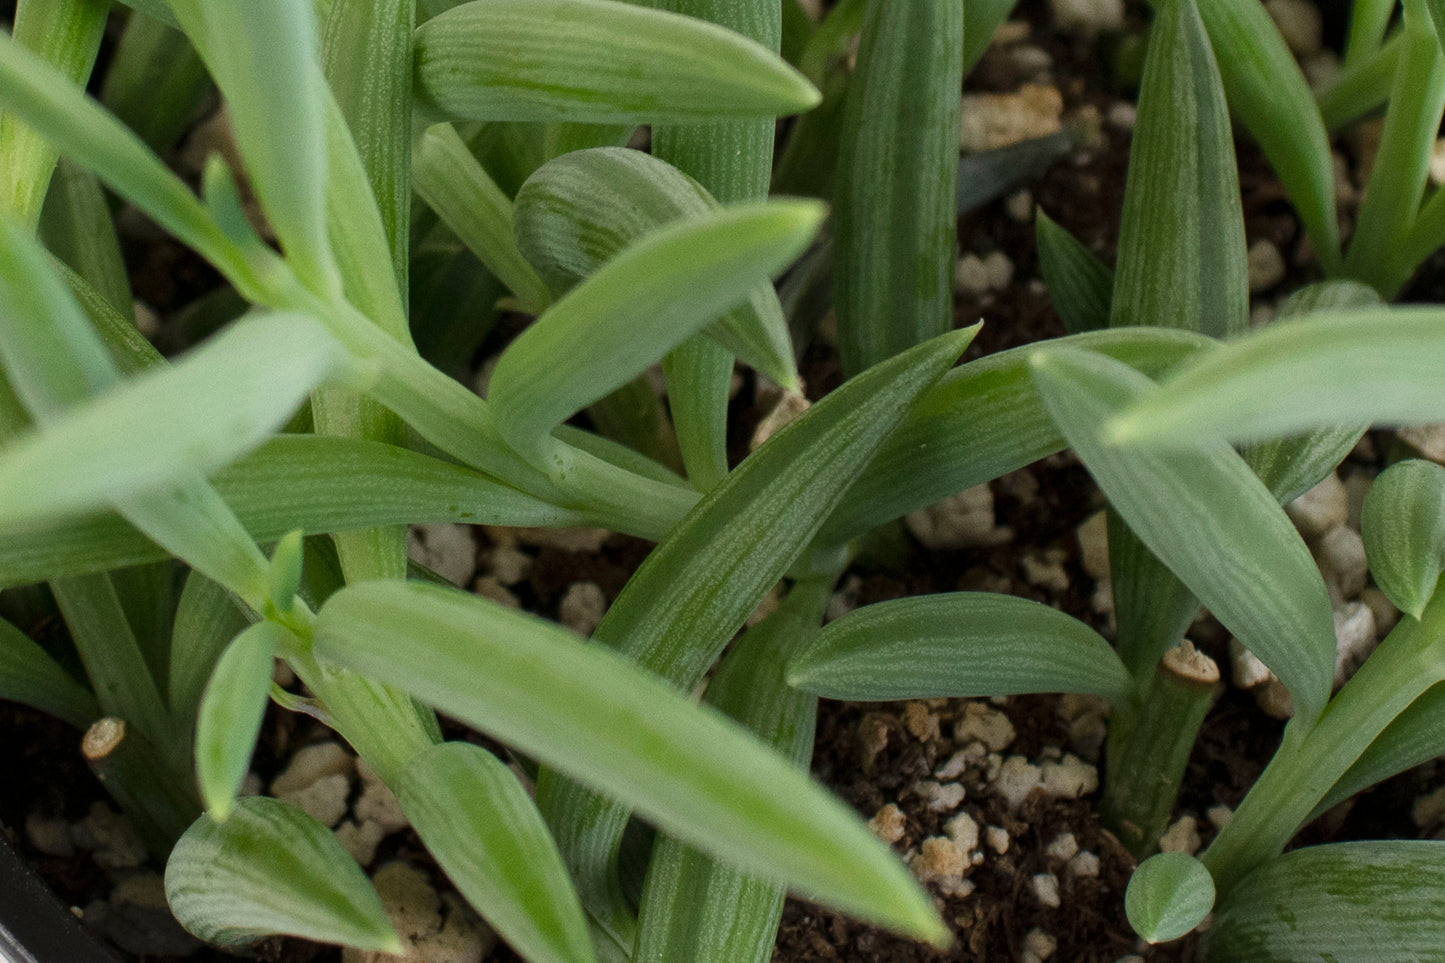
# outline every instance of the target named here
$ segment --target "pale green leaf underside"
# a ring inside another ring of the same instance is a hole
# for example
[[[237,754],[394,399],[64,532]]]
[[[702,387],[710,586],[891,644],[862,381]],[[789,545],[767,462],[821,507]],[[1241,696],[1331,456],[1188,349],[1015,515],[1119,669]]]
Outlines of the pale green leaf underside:
[[[1083,244],[1040,209],[1036,214],[1035,234],[1041,272],[1052,303],[1067,331],[1072,334],[1108,328],[1114,272]]]
[[[585,406],[622,386],[725,310],[747,299],[759,281],[782,269],[807,246],[823,216],[822,206],[811,201],[777,201],[728,208],[713,215],[661,227],[629,247],[559,300],[505,350],[491,377],[488,396],[499,431],[518,453],[543,458],[553,429]]]
[[[426,702],[631,805],[671,833],[853,913],[936,939],[942,926],[913,878],[849,811],[782,759],[710,710],[693,706],[686,697],[609,649],[587,644],[555,625],[437,585],[376,583],[342,589],[323,607],[316,624],[317,655],[367,674],[383,675]]]
[[[171,633],[171,657],[167,677],[167,699],[173,718],[189,732],[193,726],[201,697],[217,660],[230,642],[248,626],[249,620],[235,601],[223,587],[193,571],[187,577],[176,606]]]
[[[457,742],[435,745],[416,757],[402,772],[396,787],[404,813],[454,885],[516,951],[536,963],[593,961],[586,921],[559,854],[541,816],[516,775],[505,764],[481,747]]]
[[[1429,840],[1353,842],[1299,849],[1263,865],[1247,877],[1219,906],[1205,943],[1203,959],[1212,963],[1298,963],[1321,960],[1428,959],[1437,956],[1445,939],[1445,842]]]
[[[1126,914],[1135,931],[1149,943],[1170,942],[1189,932],[1203,920],[1213,906],[1216,889],[1208,870],[1197,859],[1182,853],[1161,853],[1147,859],[1137,869],[1129,881],[1125,899]]]
[[[895,600],[862,607],[826,626],[814,644],[790,662],[788,682],[814,694],[837,699],[872,700],[1001,695],[1044,692],[1091,693],[1119,700],[1130,690],[1130,677],[1109,643],[1082,622],[1038,602],[1004,595],[962,592]]]
[[[311,389],[342,368],[345,360],[338,344],[315,321],[300,315],[272,314],[245,318],[169,368],[147,372],[67,411],[64,416],[15,440],[0,456],[0,489],[8,493],[0,509],[0,526],[14,530],[104,507],[125,498],[218,469],[259,445],[289,417]]]
[[[196,726],[196,767],[203,800],[212,818],[222,822],[230,815],[237,793],[246,774],[269,696],[274,654],[286,637],[286,631],[272,622],[259,622],[242,631],[221,654],[201,699]]]
[[[694,123],[740,117],[771,117],[802,112],[816,106],[821,96],[805,78],[762,45],[711,23],[667,12],[608,0],[472,0],[435,17],[417,29],[415,41],[415,93],[419,104],[454,119],[605,123],[609,124]]]
[[[1396,774],[1445,754],[1445,684],[1437,684],[1418,697],[1383,730],[1322,799],[1305,822],[1310,821],[1356,793]]]
[[[219,824],[202,815],[178,841],[167,863],[165,878],[166,896],[171,910],[187,930],[205,941],[225,946],[241,946],[261,937],[281,933],[381,952],[400,952],[401,945],[367,877],[327,828],[299,809],[268,797],[250,797],[240,800],[230,818]]]
[[[1333,670],[1335,642],[1329,602],[1318,568],[1277,502],[1237,453],[1222,441],[1205,442],[1192,450],[1162,452],[1148,447],[1111,445],[1100,438],[1108,417],[1155,390],[1148,378],[1126,365],[1102,355],[1057,349],[1032,356],[1035,380],[1052,415],[1113,506],[1154,555],[1164,562],[1240,640],[1277,673],[1292,693],[1298,716],[1315,719],[1328,697]]]
[[[1445,370],[1445,313],[1437,308],[1379,308],[1322,312],[1278,323],[1199,356],[1164,380],[1159,391],[1146,394],[1116,416],[1107,428],[1111,440],[1186,447],[1205,435],[1220,435],[1232,441],[1257,440],[1319,428],[1362,423],[1413,424],[1445,420],[1445,392],[1440,391],[1440,373]]]

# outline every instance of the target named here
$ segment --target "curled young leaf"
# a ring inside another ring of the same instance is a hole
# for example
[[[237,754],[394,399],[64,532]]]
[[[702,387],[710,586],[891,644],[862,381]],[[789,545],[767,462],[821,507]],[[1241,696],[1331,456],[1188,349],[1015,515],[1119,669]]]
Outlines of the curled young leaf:
[[[241,632],[223,652],[217,662],[201,699],[196,725],[196,767],[202,796],[211,818],[223,823],[230,815],[246,773],[268,700],[272,676],[274,654],[287,635],[285,630],[272,622],[258,622]]]

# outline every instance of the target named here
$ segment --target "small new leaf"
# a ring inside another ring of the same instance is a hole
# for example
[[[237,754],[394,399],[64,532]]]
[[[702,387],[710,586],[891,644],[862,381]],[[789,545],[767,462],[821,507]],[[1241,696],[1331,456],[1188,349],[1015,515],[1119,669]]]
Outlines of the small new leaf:
[[[220,824],[202,815],[178,841],[168,860],[165,875],[166,898],[173,913],[185,928],[200,939],[223,946],[242,946],[268,935],[285,934],[382,953],[399,953],[402,946],[369,880],[328,829],[301,810],[269,797],[249,797],[239,800],[230,818]]]
[[[1395,464],[1381,474],[1365,497],[1362,512],[1362,532],[1371,573],[1381,590],[1399,608],[1418,620],[1445,570],[1445,468],[1428,461],[1413,459]]]
[[[279,613],[291,612],[301,580],[303,559],[303,531],[295,528],[282,538],[275,547],[270,562],[270,601]]]
[[[259,622],[242,631],[225,650],[217,662],[201,700],[196,725],[196,767],[203,800],[212,819],[223,823],[230,815],[238,792],[246,773],[268,700],[275,653],[287,632],[275,623]]]
[[[1196,859],[1183,853],[1160,853],[1144,861],[1136,870],[1129,882],[1125,897],[1125,910],[1130,923],[1138,934],[1151,944],[1171,941],[1186,934],[1202,922],[1213,906],[1215,895],[1213,879],[1203,864]]]

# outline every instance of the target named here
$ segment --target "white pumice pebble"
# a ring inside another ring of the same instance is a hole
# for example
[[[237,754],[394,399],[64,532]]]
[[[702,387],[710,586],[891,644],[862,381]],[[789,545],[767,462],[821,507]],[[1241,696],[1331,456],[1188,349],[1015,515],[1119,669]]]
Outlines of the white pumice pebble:
[[[1346,524],[1349,518],[1346,488],[1337,474],[1332,473],[1284,507],[1285,511],[1303,538],[1309,541],[1317,539],[1331,529]]]
[[[1089,851],[1085,850],[1074,855],[1067,863],[1067,870],[1070,875],[1081,878],[1092,878],[1098,876],[1101,868],[1101,861],[1097,855]]]
[[[1051,908],[1058,908],[1061,904],[1058,877],[1051,873],[1042,873],[1031,876],[1030,884],[1036,899],[1040,905]]]
[[[1196,818],[1190,815],[1183,815],[1171,825],[1159,839],[1160,851],[1165,852],[1192,855],[1198,851],[1201,845]]]
[[[1069,831],[1058,835],[1050,842],[1046,849],[1047,856],[1051,859],[1066,862],[1079,852],[1079,846],[1075,835]]]
[[[1365,586],[1368,571],[1367,560],[1363,541],[1360,534],[1345,524],[1329,530],[1320,538],[1316,551],[1317,560],[1327,585],[1340,601],[1356,598]]]
[[[1058,89],[1050,85],[1025,84],[1016,91],[1007,93],[971,93],[963,95],[961,103],[960,149],[970,154],[1003,147],[1029,139],[1051,135],[1062,130],[1063,98]]]
[[[1124,0],[1049,0],[1054,23],[1063,32],[1088,40],[1102,32],[1122,30],[1124,23]]]
[[[1013,536],[1013,529],[995,526],[994,499],[991,489],[986,484],[967,489],[926,508],[909,513],[905,518],[906,527],[915,538],[928,549],[947,550],[977,547],[989,547],[1009,541]]]
[[[602,589],[595,582],[576,582],[570,586],[559,604],[558,617],[561,624],[582,636],[590,636],[600,622],[606,611],[607,603]]]
[[[454,585],[463,586],[469,582],[477,568],[477,549],[470,526],[446,524],[413,525],[408,532],[408,554],[413,560],[437,573]]]
[[[970,702],[965,705],[963,717],[954,724],[953,737],[956,743],[980,742],[990,751],[1001,751],[1011,745],[1017,734],[1007,715],[977,702]]]
[[[337,741],[328,741],[303,747],[295,752],[284,770],[271,783],[271,794],[278,796],[304,788],[324,777],[335,775],[349,776],[355,771],[356,759]]]
[[[888,803],[879,809],[868,823],[868,827],[875,837],[890,845],[902,839],[905,833],[906,819],[900,808],[895,803]]]
[[[1035,927],[1026,934],[1024,942],[1022,961],[1037,961],[1041,963],[1051,958],[1057,949],[1057,940],[1051,935],[1039,928]]]
[[[1003,828],[995,826],[988,826],[985,830],[985,838],[988,848],[997,854],[1002,855],[1008,852],[1011,840],[1009,833]]]

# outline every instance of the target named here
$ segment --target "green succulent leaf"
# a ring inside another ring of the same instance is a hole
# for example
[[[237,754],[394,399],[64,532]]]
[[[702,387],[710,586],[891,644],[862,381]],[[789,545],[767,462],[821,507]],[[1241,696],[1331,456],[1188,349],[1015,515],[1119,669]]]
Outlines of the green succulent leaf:
[[[871,3],[866,6],[857,64],[846,94],[837,166],[834,282],[839,348],[844,373],[853,374],[951,328],[957,226],[956,205],[961,76],[964,34],[963,5],[959,0],[915,0],[905,3]]]
[[[1445,395],[1438,390],[1439,371],[1445,370],[1445,314],[1436,308],[1364,308],[1317,312],[1255,331],[1214,351],[1203,353],[1165,378],[1160,390],[1143,395],[1115,417],[1106,430],[1111,441],[1187,447],[1202,437],[1221,435],[1232,441],[1260,440],[1321,428],[1368,423],[1418,424],[1445,419]]]
[[[301,582],[303,563],[303,530],[296,529],[287,533],[274,548],[269,567],[269,592],[270,600],[277,610],[284,613],[290,611]]]
[[[1153,554],[1163,561],[1240,640],[1274,670],[1291,692],[1298,716],[1309,722],[1322,711],[1332,683],[1335,641],[1329,601],[1322,578],[1305,545],[1274,498],[1235,451],[1222,441],[1204,442],[1189,450],[1165,451],[1140,446],[1111,444],[1103,438],[1106,421],[1116,412],[1155,392],[1153,382],[1129,366],[1101,355],[1055,349],[1032,356],[1034,378],[1052,416],[1122,518]]]
[[[1326,272],[1333,273],[1340,264],[1340,242],[1335,200],[1333,157],[1321,112],[1298,63],[1265,8],[1252,0],[1213,0],[1199,5],[1199,13],[1207,29],[1230,111],[1260,145],[1295,206]]]
[[[169,668],[165,675],[167,686],[167,702],[176,723],[184,728],[187,742],[195,741],[191,737],[202,695],[218,660],[229,644],[251,623],[226,589],[197,572],[188,573],[176,606],[171,632],[171,644]]]
[[[639,931],[635,960],[639,963],[668,963],[671,959],[761,961],[771,958],[786,890],[774,880],[736,868],[672,837],[662,836],[654,846],[639,911]],[[832,578],[825,577],[799,582],[772,614],[745,632],[725,656],[704,693],[704,701],[730,716],[805,771],[812,756],[818,699],[788,686],[783,675],[788,658],[815,638],[832,588]]]
[[[1042,692],[1090,693],[1121,700],[1131,689],[1131,678],[1108,643],[1082,622],[1048,606],[1026,599],[988,593],[961,592],[894,600],[862,607],[826,626],[814,643],[788,663],[788,681],[810,693],[835,699],[874,700],[1003,695]]]
[[[1362,529],[1372,577],[1393,604],[1416,619],[1420,618],[1445,569],[1445,467],[1418,458],[1396,463],[1379,476],[1363,500]]]
[[[340,282],[327,234],[326,203],[327,144],[325,118],[328,89],[318,61],[319,44],[312,4],[280,0],[170,0],[172,9],[222,91],[253,189],[288,258],[302,280],[323,292],[339,291]]]
[[[1321,800],[1305,822],[1310,822],[1325,812],[1359,792],[1386,779],[1445,754],[1445,684],[1437,684],[1418,697],[1382,731]]]
[[[108,202],[96,176],[68,159],[61,159],[57,166],[42,215],[39,233],[48,251],[82,277],[104,297],[110,306],[123,315],[133,327],[134,310],[132,294]]]
[[[1126,915],[1135,931],[1149,943],[1167,942],[1183,936],[1203,921],[1214,905],[1215,887],[1209,872],[1197,859],[1182,853],[1159,853],[1141,863],[1130,879],[1125,898]]]
[[[418,29],[415,40],[415,74],[417,103],[451,119],[606,123],[693,123],[739,117],[773,117],[806,111],[820,102],[818,92],[800,74],[762,45],[705,21],[609,0],[471,0],[429,20]]]
[[[488,394],[499,430],[515,450],[539,461],[544,460],[552,430],[577,411],[624,384],[723,311],[748,298],[761,278],[779,270],[802,252],[815,233],[823,215],[822,206],[810,201],[776,201],[725,209],[705,219],[698,218],[659,228],[628,248],[551,307],[505,350],[492,375]],[[574,348],[579,342],[589,346],[585,353]]]
[[[287,419],[309,390],[347,363],[340,346],[315,321],[300,315],[268,314],[244,319],[171,367],[142,374],[90,400],[73,406],[43,429],[16,439],[0,456],[0,487],[10,493],[0,510],[0,527],[18,529],[88,511],[222,467],[254,448]]]
[[[8,621],[0,620],[0,699],[18,702],[51,714],[83,730],[100,717],[101,712],[94,696],[81,685],[40,646]]]
[[[238,792],[246,774],[269,697],[275,654],[287,637],[286,630],[272,622],[259,622],[242,631],[225,649],[216,663],[201,699],[196,725],[196,761],[198,781],[208,813],[216,822],[224,822],[232,812]]]
[[[214,486],[256,542],[270,543],[297,526],[310,535],[405,523],[451,523],[549,527],[596,524],[588,514],[555,506],[463,467],[425,455],[374,442],[297,435],[272,438],[252,454],[217,473]],[[0,539],[0,585],[22,585],[62,574],[82,574],[163,559],[167,554],[114,514],[106,513],[41,525]]]
[[[167,902],[181,924],[200,939],[223,946],[243,946],[266,935],[285,934],[384,953],[400,952],[401,944],[369,880],[328,829],[299,809],[271,798],[249,797],[238,800],[235,810],[223,824],[201,816],[179,840],[166,863],[165,882]]]
[[[1052,421],[1029,372],[1029,360],[1045,346],[1028,345],[988,356],[952,370],[918,400],[845,496],[820,535],[820,543],[840,545],[892,519],[1022,467],[1063,449],[1067,443]],[[1155,378],[1213,341],[1190,331],[1141,328],[1093,332],[1051,341],[1050,346],[1073,346],[1109,355]]]
[[[1244,221],[1228,111],[1215,58],[1194,0],[1159,0],[1140,91],[1139,116],[1131,146],[1111,305],[1111,326],[1153,325],[1186,328],[1219,338],[1245,329],[1248,321],[1248,288]]]
[[[1069,232],[1040,210],[1036,214],[1036,242],[1042,275],[1051,300],[1066,330],[1071,334],[1108,328],[1114,276],[1112,270]]]
[[[666,162],[639,151],[616,148],[597,148],[564,155],[540,167],[518,190],[515,209],[517,244],[530,262],[559,292],[592,274],[629,245],[663,224],[712,215],[720,206],[701,185]],[[728,311],[704,332],[749,364],[784,386],[796,385],[797,375],[786,321],[772,284],[759,283],[743,304]]]
[[[593,633],[686,692],[696,685],[747,616],[802,553],[826,515],[861,467],[917,398],[955,360],[977,331],[977,327],[943,336],[877,366],[840,387],[763,445],[705,496],[696,508],[678,523],[643,564]],[[626,943],[631,914],[615,884],[615,845],[627,823],[627,808],[545,771],[539,779],[539,803],[568,859],[588,910]]]
[[[317,656],[367,674],[386,677],[424,701],[633,806],[664,829],[706,849],[864,917],[937,940],[944,932],[928,901],[900,863],[864,829],[855,816],[782,759],[712,711],[693,706],[685,696],[609,648],[585,642],[550,623],[461,592],[426,584],[376,582],[342,589],[320,610],[315,627]]]
[[[467,743],[449,742],[426,749],[403,769],[395,787],[404,812],[453,884],[519,954],[538,963],[592,961],[594,957],[584,914],[542,817],[514,772],[487,750]]]
[[[1222,900],[1204,942],[1202,958],[1209,963],[1299,963],[1318,960],[1365,960],[1384,954],[1402,959],[1428,959],[1445,939],[1445,904],[1439,897],[1445,882],[1445,842],[1430,840],[1392,840],[1333,844],[1296,850],[1269,862],[1250,874]]]
[[[102,89],[102,100],[106,107],[156,151],[161,152],[174,147],[188,127],[211,87],[204,65],[190,43],[174,25],[146,13],[129,17],[106,72]],[[160,6],[165,7],[165,0],[155,0]]]

